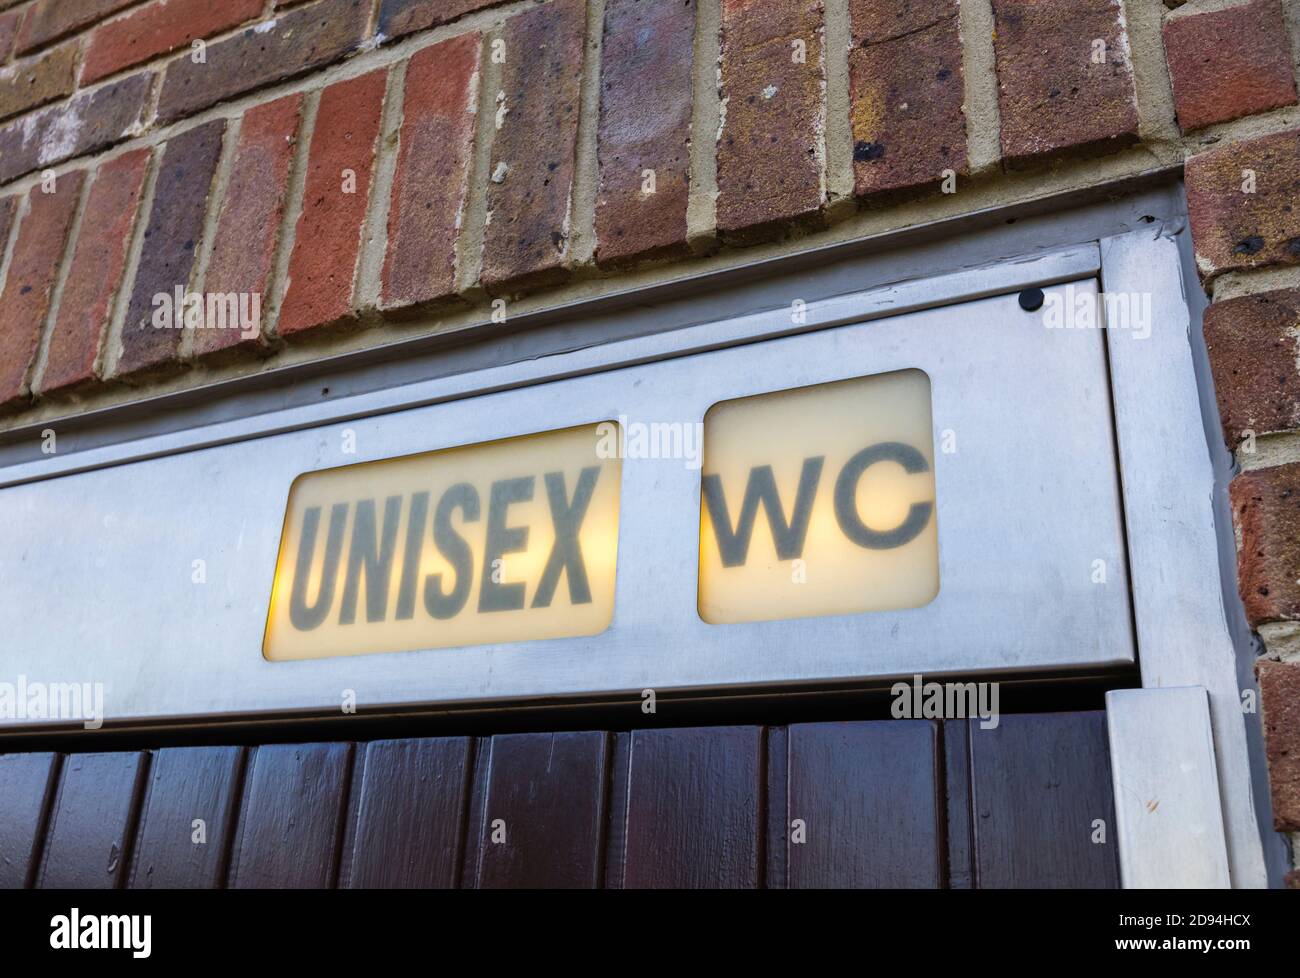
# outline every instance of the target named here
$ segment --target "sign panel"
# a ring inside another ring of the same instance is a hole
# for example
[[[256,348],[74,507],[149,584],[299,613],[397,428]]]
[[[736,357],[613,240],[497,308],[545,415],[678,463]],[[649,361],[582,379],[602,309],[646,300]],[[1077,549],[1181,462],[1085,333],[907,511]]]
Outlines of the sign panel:
[[[713,691],[860,685],[930,673],[980,677],[1130,667],[1136,659],[1133,614],[1104,331],[1047,329],[1010,294],[721,347],[719,338],[786,326],[785,311],[494,366],[325,404],[194,429],[192,447],[175,451],[171,436],[85,454],[74,473],[0,487],[0,620],[5,621],[8,675],[0,674],[0,730],[83,723],[79,717],[4,714],[4,685],[102,684],[104,726],[196,719],[337,715],[340,690],[354,690],[359,712],[615,698],[636,704],[642,690]],[[1007,269],[1096,294],[1096,282],[1054,262]],[[691,437],[680,455],[638,451],[638,435],[664,425]],[[855,314],[852,296],[832,309],[837,319]],[[718,517],[700,500],[707,475]],[[587,499],[584,470],[598,468]]]
[[[914,369],[725,401],[712,407],[705,418],[700,527],[698,612],[706,622],[721,624],[911,608],[929,603],[939,591],[939,562],[929,377]]]
[[[262,654],[270,660],[301,659],[594,635],[607,629],[613,614],[622,462],[604,449],[610,422],[308,473],[295,480],[289,494]]]

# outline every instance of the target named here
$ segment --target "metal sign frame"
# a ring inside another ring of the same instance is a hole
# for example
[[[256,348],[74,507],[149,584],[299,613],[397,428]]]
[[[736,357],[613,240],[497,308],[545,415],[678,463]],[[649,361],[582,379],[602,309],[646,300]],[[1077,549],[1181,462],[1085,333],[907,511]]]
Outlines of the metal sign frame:
[[[1149,194],[1124,204],[1083,208],[1076,216],[1038,218],[1012,233],[1005,229],[932,246],[922,243],[900,257],[883,254],[844,263],[835,282],[825,274],[808,274],[804,318],[795,324],[773,284],[752,286],[756,297],[736,305],[755,311],[679,324],[681,301],[665,299],[662,330],[649,329],[634,315],[639,335],[612,336],[595,315],[588,342],[573,344],[573,331],[563,324],[539,328],[536,341],[556,345],[549,355],[521,355],[507,363],[402,382],[401,370],[387,373],[365,361],[335,366],[356,370],[355,393],[259,411],[267,396],[238,390],[208,392],[215,406],[178,414],[174,425],[140,421],[139,409],[97,412],[68,453],[39,458],[30,447],[42,425],[9,435],[0,451],[0,486],[58,494],[65,475],[98,472],[103,492],[190,494],[192,522],[174,527],[179,553],[213,540],[202,501],[222,448],[274,443],[287,432],[312,441],[315,458],[294,460],[296,471],[338,464],[332,446],[342,428],[398,412],[436,412],[436,407],[474,396],[485,408],[466,430],[438,432],[421,444],[426,449],[604,418],[617,403],[599,403],[601,378],[614,370],[646,371],[641,380],[671,385],[673,373],[655,367],[708,355],[712,365],[730,359],[734,373],[717,373],[709,396],[696,404],[701,418],[709,404],[732,397],[923,364],[925,338],[891,330],[903,312],[936,317],[959,302],[998,301],[1021,289],[1096,279],[1105,293],[1150,293],[1155,321],[1147,343],[1114,331],[1103,331],[1110,388],[1102,392],[1103,408],[1112,411],[1126,542],[1114,556],[1133,616],[1119,627],[1113,603],[1051,642],[1057,665],[1121,665],[1134,659],[1133,627],[1143,689],[1109,694],[1121,865],[1126,885],[1189,880],[1168,857],[1152,857],[1149,785],[1166,783],[1169,751],[1144,751],[1139,726],[1125,720],[1150,709],[1189,730],[1210,730],[1178,764],[1215,772],[1162,801],[1162,825],[1194,825],[1197,850],[1225,868],[1212,882],[1262,886],[1266,878],[1253,801],[1233,639],[1225,617],[1224,582],[1217,577],[1224,537],[1213,512],[1215,487],[1190,336],[1192,289],[1184,280],[1186,233],[1178,224],[1183,205],[1171,194]],[[57,637],[71,672],[93,676],[106,664],[77,658],[106,627],[141,648],[140,660],[108,663],[126,683],[168,657],[178,662],[206,642],[222,642],[222,623],[187,631],[184,645],[173,640],[178,631],[202,620],[206,598],[160,605],[158,621],[123,620],[106,604],[86,614],[58,601],[43,624],[28,614],[10,629],[10,663],[21,669],[33,646]],[[941,646],[921,659],[891,656],[890,647],[917,651],[956,633],[988,627],[975,602],[931,608],[933,628],[907,631],[900,646],[893,628],[906,618],[889,613],[874,619],[889,624],[850,631],[834,619],[765,623],[760,643],[798,643],[807,669],[786,679],[810,682],[854,673],[826,668],[829,661],[875,643],[885,663],[859,675],[971,674],[971,660],[945,659]],[[292,713],[343,689],[376,686],[375,663],[423,656],[420,652],[320,661],[269,664],[257,657],[259,668],[299,671],[315,692],[288,698],[254,690],[264,709]],[[690,635],[637,635],[649,617],[621,632],[628,665],[622,686],[629,690],[660,681],[651,670],[636,671],[636,656],[652,650],[647,642],[673,641],[688,649]],[[579,689],[586,668],[556,647],[570,643],[525,643],[539,668]],[[175,697],[218,704],[211,675],[172,670]],[[710,628],[695,617],[695,531],[666,537],[679,540],[691,627]],[[885,351],[868,371],[859,363],[841,365],[844,338],[860,341],[870,331]],[[652,578],[627,577],[631,550],[623,543],[618,590],[637,588],[646,610],[662,593]],[[361,441],[365,458],[381,458],[408,450],[398,428]],[[562,380],[575,395],[562,405],[546,407],[546,424],[528,426],[528,411],[543,408],[548,382]],[[3,517],[31,538],[23,545],[29,556],[41,533],[75,532],[75,512],[62,527],[24,528],[22,511],[11,508]],[[187,462],[151,489],[135,461],[186,458]],[[714,645],[735,661],[756,642],[748,626],[723,626],[736,637]],[[678,684],[708,686],[718,664],[683,661]],[[87,577],[147,571],[109,566],[110,554],[87,554]],[[956,468],[938,473],[940,502],[964,485]],[[487,650],[482,665],[494,673],[521,649]],[[676,520],[689,526],[698,519],[698,484]],[[220,527],[236,550],[248,546],[246,525]],[[532,671],[515,690],[491,688],[489,698],[518,695],[540,672]],[[624,490],[624,520],[647,502]],[[818,353],[801,364],[784,348],[794,343]],[[276,538],[256,593],[269,590]],[[1093,643],[1083,658],[1070,649],[1069,635]],[[953,414],[949,402],[935,402],[936,427]],[[1019,257],[987,263],[1009,240]],[[665,535],[662,525],[632,525],[629,533]],[[1017,671],[1015,657],[987,669],[1003,675]],[[969,555],[995,546],[994,540],[970,541]],[[260,680],[245,673],[228,677],[238,687]],[[863,287],[843,291],[843,276],[856,275]],[[1189,687],[1203,694],[1171,696],[1166,687]],[[1203,815],[1217,810],[1223,814],[1219,831]],[[242,610],[260,626],[262,605]],[[977,402],[982,393],[973,385],[960,393]],[[762,686],[773,678],[770,673],[748,677]],[[227,604],[248,599],[242,594],[225,594]],[[1197,817],[1179,823],[1180,806]],[[1143,211],[1157,212],[1159,220],[1138,220]],[[81,501],[100,515],[96,499]],[[1046,619],[1033,636],[1042,641]],[[508,352],[530,350],[525,341]],[[926,273],[966,265],[961,271]]]
[[[336,711],[344,689],[366,710],[580,696],[637,697],[644,691],[796,687],[947,675],[1002,675],[1131,666],[1134,648],[1102,330],[1047,330],[1012,292],[863,322],[871,301],[855,295],[806,304],[802,318],[820,328],[753,341],[791,325],[789,306],[730,323],[702,325],[646,340],[629,340],[452,381],[478,393],[334,424],[248,439],[0,490],[0,517],[16,527],[5,546],[43,555],[0,595],[13,639],[30,650],[32,678],[102,680],[109,714],[118,723],[200,716],[319,714]],[[712,405],[734,398],[916,368],[931,376],[934,428],[954,431],[959,450],[935,455],[940,575],[939,595],[922,608],[713,626],[697,614],[701,471],[676,458],[623,461],[614,615],[608,630],[589,636],[293,662],[267,662],[260,653],[288,488],[303,473],[623,418],[629,423],[700,424]],[[1064,280],[1079,290],[1095,289],[1094,247],[1018,264],[1020,287]],[[973,279],[925,283],[957,300]],[[203,586],[191,580],[192,561],[203,560]],[[1107,567],[1104,584],[1091,578],[1095,560]],[[744,342],[719,342],[718,331]],[[44,618],[21,612],[43,606]]]

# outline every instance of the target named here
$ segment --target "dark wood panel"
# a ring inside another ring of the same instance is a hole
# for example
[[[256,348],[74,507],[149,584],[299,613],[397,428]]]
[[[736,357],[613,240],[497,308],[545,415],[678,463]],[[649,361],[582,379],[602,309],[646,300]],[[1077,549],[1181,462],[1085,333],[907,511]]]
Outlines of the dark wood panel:
[[[691,888],[697,887],[754,888],[762,882],[764,731],[759,727],[724,727],[633,731],[630,755],[623,884],[629,888],[668,887]]]
[[[967,722],[963,720],[948,720],[943,723],[947,833],[947,867],[948,887],[955,889],[970,889],[974,887],[974,849],[971,805],[969,735]]]
[[[156,752],[151,765],[128,884],[131,888],[214,888],[223,885],[236,815],[242,775],[244,749],[235,747],[166,748]]]
[[[1104,712],[1002,716],[999,727],[985,731],[976,720],[967,721],[970,738],[976,881],[980,888],[1048,887],[1117,887],[1118,879],[1111,780]],[[1101,845],[1092,841],[1094,819],[1105,820],[1107,841]]]
[[[487,798],[487,782],[491,737],[475,738],[474,760],[471,778],[469,813],[460,880],[462,888],[473,888],[477,887],[479,855],[479,832],[483,822],[483,813]]]
[[[786,888],[788,884],[788,860],[787,856],[789,784],[789,731],[787,727],[772,727],[767,732],[765,784],[767,795],[765,855],[765,886],[772,889]]]
[[[517,887],[575,888],[600,886],[603,859],[605,808],[609,736],[601,731],[572,733],[503,735],[492,737],[486,744],[484,799],[475,829],[476,860],[474,882],[480,888]]]
[[[787,885],[792,888],[936,888],[942,885],[942,830],[938,731],[930,720],[827,723],[791,725],[788,731],[788,804],[783,830],[788,866]],[[802,822],[803,843],[794,842],[794,821]]]
[[[450,888],[457,887],[465,828],[466,808],[472,764],[472,741],[468,738],[381,741],[369,744],[360,759],[359,794],[344,885],[359,888]]]
[[[722,727],[381,741],[357,751],[349,744],[272,745],[253,748],[166,748],[154,754],[0,755],[0,886],[133,886],[350,887],[966,887],[1116,886],[1118,878],[1104,713],[1005,715],[995,730],[982,730],[977,722],[879,721],[803,724],[786,727]],[[197,818],[205,821],[206,844],[192,840]],[[1097,819],[1105,821],[1106,843],[1092,841]],[[794,819],[803,820],[803,842],[790,838]]]
[[[622,889],[624,885],[623,862],[626,845],[626,816],[628,796],[628,776],[630,761],[631,733],[622,732],[612,736],[609,788],[609,799],[607,805],[604,886],[608,889]]]
[[[334,885],[353,751],[351,743],[258,746],[251,759],[229,876],[231,888],[285,887],[326,888]]]
[[[129,857],[148,760],[147,754],[128,752],[70,755],[65,759],[50,819],[38,882],[40,887],[86,889],[121,887]]]
[[[349,786],[344,804],[343,825],[339,846],[336,874],[336,887],[348,887],[347,881],[351,878],[353,856],[357,841],[357,825],[359,812],[361,805],[361,789],[364,778],[365,745],[355,743],[349,779]]]
[[[9,889],[30,887],[35,877],[40,848],[59,771],[60,756],[52,753],[0,755],[0,888]]]

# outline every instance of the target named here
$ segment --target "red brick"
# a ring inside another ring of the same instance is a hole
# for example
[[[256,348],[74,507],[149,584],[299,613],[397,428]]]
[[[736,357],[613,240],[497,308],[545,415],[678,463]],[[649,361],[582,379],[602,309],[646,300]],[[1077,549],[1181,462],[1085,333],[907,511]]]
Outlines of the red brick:
[[[1270,621],[1300,620],[1300,462],[1283,465],[1244,472],[1233,480],[1230,486],[1230,496],[1238,538],[1238,585],[1248,618],[1253,626]]]
[[[136,132],[145,113],[152,84],[152,74],[140,73],[74,96],[65,102],[34,111],[0,128],[0,183],[4,183],[24,174],[81,155],[96,152]]]
[[[90,189],[50,338],[46,365],[38,387],[40,395],[70,391],[94,381],[102,336],[111,321],[114,300],[124,279],[127,256],[151,156],[150,150],[142,149],[125,154],[101,166]]]
[[[24,112],[71,94],[75,87],[77,45],[71,42],[10,66],[0,72],[0,119]]]
[[[301,213],[297,222],[286,293],[279,312],[277,332],[280,337],[296,336],[308,330],[318,330],[348,321],[355,313],[353,294],[387,79],[386,68],[327,87],[322,94],[311,144]],[[355,192],[344,193],[345,170],[355,174]]]
[[[857,195],[929,185],[941,182],[945,170],[967,173],[962,47],[957,0],[851,0],[852,45],[849,57],[855,189]]]
[[[509,0],[382,0],[378,20],[378,35],[385,40],[396,38],[452,21],[466,14],[502,4]]]
[[[598,150],[600,187],[596,212],[597,258],[603,263],[618,263],[638,258],[682,253],[686,245],[690,166],[690,130],[692,115],[692,78],[695,8],[686,4],[644,4],[636,0],[609,0],[605,9]],[[654,171],[654,194],[642,193],[645,170]]]
[[[821,0],[723,0],[721,12],[721,97],[723,101],[723,122],[717,148],[717,227],[731,238],[763,237],[788,222],[815,223],[824,201],[823,149],[825,109],[824,14]],[[795,60],[801,50],[805,58]]]
[[[1258,0],[1244,5],[1168,19],[1163,29],[1165,51],[1170,71],[1178,122],[1184,131],[1294,104],[1297,96],[1287,32],[1280,0]]]
[[[1188,160],[1185,169],[1185,184],[1197,263],[1202,278],[1208,281],[1220,272],[1300,263],[1300,160],[1300,130],[1293,130],[1235,143]],[[1248,177],[1253,174],[1254,193],[1244,192]]]
[[[1000,97],[1002,151],[1009,167],[1038,162],[1069,153],[1090,154],[1119,151],[1138,140],[1138,117],[1128,41],[1118,0],[994,0],[995,26],[994,42]],[[1095,40],[1105,41],[1105,63],[1093,63]]]
[[[19,37],[18,51],[25,52],[40,47],[79,30],[140,1],[138,0],[36,0],[26,15]]]
[[[248,91],[303,74],[338,60],[355,50],[367,33],[372,0],[321,0],[308,6],[296,8],[273,19],[207,45],[205,63],[196,63],[188,57],[178,57],[168,64],[159,99],[158,114],[160,122],[169,122],[192,115],[205,108]]]
[[[15,194],[0,198],[0,249],[7,249],[10,235],[21,206],[21,198]],[[0,287],[4,282],[0,280]]]
[[[1260,434],[1300,428],[1300,377],[1296,366],[1300,356],[1297,335],[1300,331],[1300,289],[1290,289],[1237,298],[1215,303],[1206,311],[1203,330],[1210,359],[1225,439],[1229,445],[1235,446],[1247,430]]]
[[[13,10],[0,15],[0,63],[7,61],[14,49],[16,35],[20,25],[22,11]]]
[[[268,287],[285,206],[290,168],[301,115],[302,94],[295,94],[252,108],[244,116],[204,282],[204,293],[258,294],[263,317],[269,304]],[[233,350],[255,351],[266,346],[263,334],[245,338],[240,330],[209,328],[195,331],[194,356],[207,358]]]
[[[1300,663],[1262,660],[1257,664],[1266,754],[1272,798],[1274,828],[1279,831],[1300,831]]]
[[[120,352],[113,374],[122,378],[178,368],[183,329],[154,327],[155,295],[173,295],[177,286],[186,291],[192,287],[197,255],[200,249],[206,211],[226,125],[223,120],[214,120],[169,139],[160,162],[144,243],[120,339]]]
[[[0,198],[0,249],[7,248],[8,239],[13,226],[13,222],[17,212],[19,198],[13,195]]]
[[[575,162],[586,10],[584,0],[555,0],[511,18],[504,28],[506,59],[503,68],[504,118],[493,143],[488,201],[490,220],[486,230],[481,279],[488,288],[520,287],[556,281],[565,276],[568,258],[571,193]]]
[[[205,39],[260,16],[265,0],[224,0],[220,4],[207,0],[154,0],[98,27],[89,35],[82,71],[81,84],[87,84],[190,44],[197,39]]]
[[[21,221],[0,300],[0,406],[11,406],[27,396],[30,371],[35,361],[70,229],[84,182],[84,174],[75,172],[59,177],[53,193],[45,193],[41,184],[34,186],[28,196],[28,209]]]
[[[471,32],[425,49],[412,56],[407,69],[399,156],[392,189],[381,305],[389,308],[437,300],[455,292],[455,246],[466,196],[474,138],[475,106],[482,36]]]

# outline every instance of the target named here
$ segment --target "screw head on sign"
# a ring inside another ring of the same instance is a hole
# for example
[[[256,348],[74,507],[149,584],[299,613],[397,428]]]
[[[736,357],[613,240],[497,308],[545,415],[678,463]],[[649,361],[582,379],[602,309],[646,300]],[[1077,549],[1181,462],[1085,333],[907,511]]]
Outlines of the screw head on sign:
[[[1033,312],[1039,310],[1044,305],[1045,297],[1043,290],[1036,288],[1030,288],[1022,291],[1019,295],[1018,299],[1020,307],[1027,312]]]

